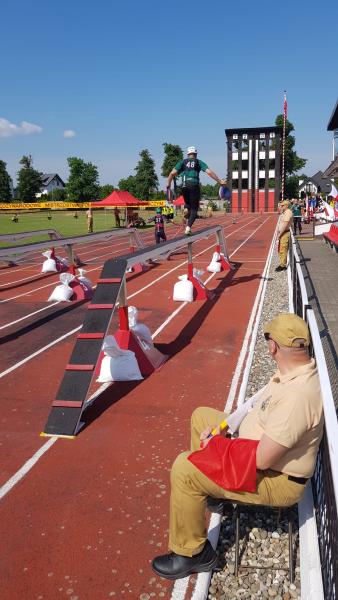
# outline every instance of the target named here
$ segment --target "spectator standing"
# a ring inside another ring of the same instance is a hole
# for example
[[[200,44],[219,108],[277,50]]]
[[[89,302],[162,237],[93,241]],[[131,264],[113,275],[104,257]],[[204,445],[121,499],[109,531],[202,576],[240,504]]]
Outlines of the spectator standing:
[[[88,233],[92,233],[93,231],[93,215],[92,210],[93,209],[89,208],[86,213],[87,221],[87,229]]]
[[[120,212],[118,208],[116,207],[114,208],[115,226],[119,228],[120,228],[121,224],[120,223]]]
[[[201,194],[199,177],[200,171],[204,171],[214,180],[221,185],[225,185],[226,181],[220,178],[210,169],[206,163],[197,158],[197,150],[193,145],[187,148],[187,158],[178,162],[169,175],[166,189],[170,189],[171,183],[176,176],[181,174],[183,179],[182,194],[185,202],[184,211],[184,215],[187,220],[187,224],[185,230],[185,235],[190,235],[192,226],[197,216]]]
[[[279,265],[274,271],[281,271],[286,270],[287,266],[287,259],[290,236],[290,229],[292,225],[293,219],[292,212],[289,207],[289,200],[285,200],[280,203],[280,207],[281,213],[278,223],[278,243]]]
[[[316,197],[314,193],[311,193],[311,195],[309,199],[308,200],[308,216],[309,220],[312,220],[314,217],[314,212],[316,208]]]
[[[292,203],[292,205],[291,209],[293,214],[293,219],[294,233],[296,236],[297,232],[297,227],[300,235],[303,227],[301,225],[302,213],[300,201],[296,199],[294,199]]]

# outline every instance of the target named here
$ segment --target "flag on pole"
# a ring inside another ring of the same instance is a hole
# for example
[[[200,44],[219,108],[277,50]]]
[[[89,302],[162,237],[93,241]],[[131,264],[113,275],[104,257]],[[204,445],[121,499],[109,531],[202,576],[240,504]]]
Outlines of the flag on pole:
[[[338,200],[338,192],[336,188],[332,183],[331,185],[331,190],[329,194],[328,195],[332,197],[336,200]]]
[[[284,119],[287,119],[287,101],[286,94],[284,91],[284,98],[283,109],[283,113]]]

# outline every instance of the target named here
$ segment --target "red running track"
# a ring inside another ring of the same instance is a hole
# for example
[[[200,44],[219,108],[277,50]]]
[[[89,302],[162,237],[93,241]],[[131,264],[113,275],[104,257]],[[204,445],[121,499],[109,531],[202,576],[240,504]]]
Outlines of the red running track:
[[[162,369],[144,381],[113,384],[86,412],[86,426],[74,441],[58,439],[28,473],[16,483],[11,479],[12,487],[1,501],[0,543],[2,547],[1,580],[4,597],[24,600],[64,598],[82,599],[129,598],[171,598],[172,583],[154,577],[150,565],[153,556],[166,551],[167,539],[170,465],[178,452],[188,447],[190,413],[202,403],[223,409],[277,219],[269,214],[262,218],[245,216],[236,224],[226,224],[228,250],[236,264],[235,272],[215,274],[208,286],[217,292],[213,301],[185,305],[157,336],[156,341],[171,358]],[[36,451],[50,443],[38,437],[39,431],[43,428],[74,342],[74,335],[69,335],[62,340],[6,374],[2,378],[1,425],[0,441],[2,472],[0,485],[6,484]],[[5,340],[3,373],[49,343],[81,326],[86,305],[71,307],[66,311],[62,305],[57,305],[0,330]],[[134,295],[130,302],[139,308],[141,320],[154,332],[180,304],[171,301],[173,285],[179,274],[184,273],[186,256],[182,255],[128,281],[128,296]],[[11,323],[40,308],[45,309],[47,296],[54,287],[35,289],[53,281],[47,278],[42,282],[27,282],[22,287],[5,291],[2,300],[23,293],[27,294],[0,305],[5,313],[2,326]],[[213,252],[210,238],[195,245],[195,267],[206,268]],[[14,281],[30,273],[17,268],[6,273],[6,281]],[[108,250],[101,246],[87,251],[89,257]],[[94,283],[100,272],[98,268],[90,273]]]

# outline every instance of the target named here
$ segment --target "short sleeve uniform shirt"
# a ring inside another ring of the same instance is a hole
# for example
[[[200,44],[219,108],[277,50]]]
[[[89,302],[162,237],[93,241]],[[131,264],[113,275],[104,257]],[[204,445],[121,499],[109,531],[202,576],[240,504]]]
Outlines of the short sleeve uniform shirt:
[[[182,175],[183,182],[183,186],[188,186],[199,185],[199,171],[205,171],[208,169],[208,165],[202,161],[196,158],[189,158],[180,161],[175,165],[175,169],[177,173]]]
[[[286,230],[284,231],[288,231],[293,221],[293,214],[292,212],[288,207],[280,216],[278,223],[278,232],[280,232],[284,226],[286,223],[287,225]]]
[[[286,454],[270,468],[274,470],[298,477],[311,477],[314,471],[317,452],[323,431],[323,409],[318,374],[313,358],[309,363],[296,368],[293,372],[283,376],[278,372],[272,377],[252,411],[247,414],[242,423],[239,430],[239,436],[243,438],[259,440],[264,433],[274,441],[288,448]]]

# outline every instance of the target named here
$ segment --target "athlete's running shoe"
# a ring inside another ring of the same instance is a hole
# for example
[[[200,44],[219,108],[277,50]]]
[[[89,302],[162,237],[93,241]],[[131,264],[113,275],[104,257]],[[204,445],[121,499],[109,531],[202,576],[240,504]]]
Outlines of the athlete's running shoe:
[[[185,234],[187,235],[191,235],[191,228],[190,226],[186,226],[185,230]]]

